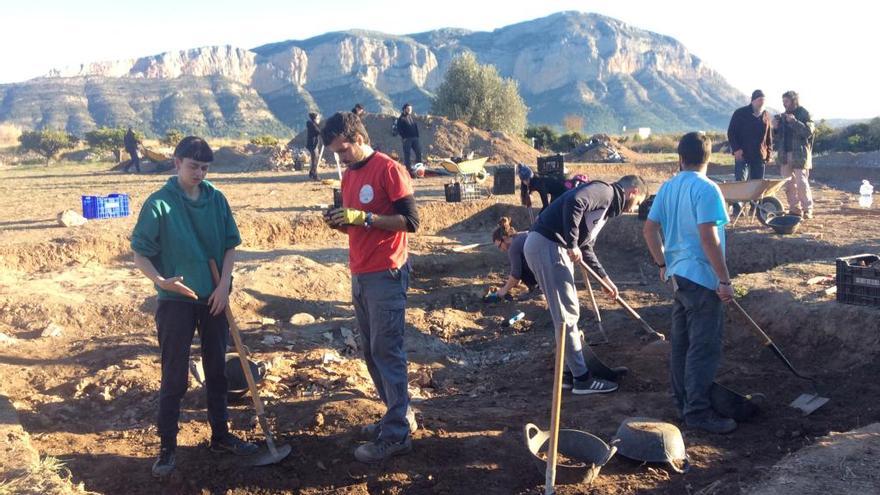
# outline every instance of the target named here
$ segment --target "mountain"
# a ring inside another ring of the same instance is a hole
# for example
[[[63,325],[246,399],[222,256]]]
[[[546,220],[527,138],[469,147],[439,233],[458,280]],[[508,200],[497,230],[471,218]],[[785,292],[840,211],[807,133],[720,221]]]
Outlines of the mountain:
[[[78,134],[98,126],[132,125],[153,136],[172,128],[218,136],[269,133],[287,133],[302,129],[308,110],[328,115],[361,101],[370,113],[396,113],[404,102],[412,102],[417,113],[429,113],[431,98],[451,61],[459,54],[472,51],[480,62],[495,65],[503,76],[515,79],[529,108],[529,122],[559,125],[568,114],[582,116],[587,132],[617,132],[623,127],[651,127],[655,132],[726,128],[731,111],[748,99],[674,39],[630,26],[620,21],[596,14],[564,12],[486,32],[446,29],[402,36],[359,30],[328,33],[305,40],[290,40],[248,49],[225,46],[212,46],[118,61],[93,63],[50,71],[45,77],[0,86],[0,122],[11,122],[26,128],[61,127]]]

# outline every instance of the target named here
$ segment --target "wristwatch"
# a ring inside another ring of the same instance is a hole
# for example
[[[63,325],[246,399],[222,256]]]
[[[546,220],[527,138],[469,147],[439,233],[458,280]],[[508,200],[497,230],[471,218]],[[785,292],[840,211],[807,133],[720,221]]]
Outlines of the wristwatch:
[[[364,226],[365,224],[365,228],[369,228],[372,226],[373,220],[373,214],[370,212],[366,212],[365,221]]]

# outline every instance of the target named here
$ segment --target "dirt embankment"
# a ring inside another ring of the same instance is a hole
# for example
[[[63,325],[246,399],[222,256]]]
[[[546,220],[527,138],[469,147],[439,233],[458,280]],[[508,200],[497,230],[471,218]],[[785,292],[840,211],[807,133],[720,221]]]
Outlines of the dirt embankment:
[[[463,123],[436,116],[417,116],[423,159],[435,159],[462,156],[472,152],[479,157],[489,157],[489,163],[505,163],[509,164],[520,163],[534,164],[540,153],[523,140],[499,131],[487,131],[471,127]],[[369,114],[363,119],[372,145],[386,153],[394,152],[403,159],[401,137],[391,136],[391,128],[396,116]],[[305,131],[296,136],[294,144],[299,147],[305,147]]]

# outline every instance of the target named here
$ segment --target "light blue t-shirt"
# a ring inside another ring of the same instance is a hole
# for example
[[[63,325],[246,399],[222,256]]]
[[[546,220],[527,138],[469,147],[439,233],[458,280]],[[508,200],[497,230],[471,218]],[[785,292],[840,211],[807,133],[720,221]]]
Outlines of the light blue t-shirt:
[[[723,226],[729,222],[729,218],[724,200],[719,187],[702,173],[691,171],[682,171],[662,185],[653,202],[648,219],[660,224],[663,233],[665,250],[666,276],[678,275],[712,290],[717,288],[719,280],[702,248],[698,228],[698,224],[713,223],[717,227],[722,253],[725,253],[725,234]]]

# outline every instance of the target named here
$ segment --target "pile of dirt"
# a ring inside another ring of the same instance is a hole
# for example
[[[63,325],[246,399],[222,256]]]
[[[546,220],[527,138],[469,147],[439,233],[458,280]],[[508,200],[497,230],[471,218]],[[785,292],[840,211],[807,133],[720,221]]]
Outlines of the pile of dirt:
[[[880,168],[880,151],[875,151],[871,152],[858,153],[848,152],[833,152],[821,155],[815,156],[813,160],[814,166],[821,167],[832,167],[843,166],[873,168]]]
[[[603,163],[616,163],[635,162],[642,161],[639,153],[631,150],[625,146],[616,139],[606,134],[594,134],[587,142],[582,144],[566,156],[567,161],[576,162]]]
[[[796,495],[853,494],[876,493],[880,478],[877,471],[880,466],[880,456],[876,455],[880,445],[880,424],[874,423],[862,428],[842,433],[832,432],[828,436],[818,439],[816,443],[790,455],[774,466],[770,473],[770,478],[757,483],[749,490],[743,491],[757,495]]]
[[[215,151],[214,158],[213,170],[224,172],[280,171],[289,171],[295,169],[296,155],[294,151],[283,145],[271,146],[258,146],[249,144],[244,146],[228,146],[222,147]]]
[[[521,139],[499,131],[486,131],[469,126],[464,123],[437,116],[417,116],[423,160],[432,160],[457,156],[464,156],[472,152],[478,157],[488,157],[490,163],[504,163],[508,164],[519,163],[535,163],[540,153]],[[392,136],[391,131],[395,116],[370,114],[363,119],[373,147],[389,154],[393,152],[403,159],[401,137]],[[293,139],[294,146],[305,147],[306,132],[302,132]]]

